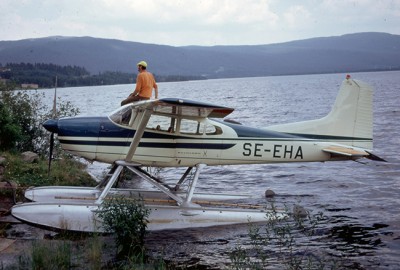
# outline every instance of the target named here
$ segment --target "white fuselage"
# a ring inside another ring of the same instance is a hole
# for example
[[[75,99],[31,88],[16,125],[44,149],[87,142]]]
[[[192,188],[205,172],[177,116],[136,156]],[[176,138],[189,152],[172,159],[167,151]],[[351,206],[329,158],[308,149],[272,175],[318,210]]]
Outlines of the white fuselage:
[[[273,132],[269,133],[264,131],[250,128],[255,137],[241,136],[233,127],[238,126],[242,131],[247,128],[239,125],[227,125],[223,123],[207,119],[205,124],[219,127],[222,132],[216,135],[203,134],[199,135],[181,134],[170,134],[163,131],[146,131],[131,161],[147,166],[170,167],[188,166],[190,167],[200,163],[210,165],[254,164],[288,162],[302,162],[327,161],[331,159],[331,155],[321,150],[326,144],[323,142],[297,136],[290,136],[283,133]],[[64,136],[59,134],[63,149],[88,159],[111,163],[117,160],[125,160],[130,145],[131,137],[108,137]],[[87,144],[81,142],[88,142]]]

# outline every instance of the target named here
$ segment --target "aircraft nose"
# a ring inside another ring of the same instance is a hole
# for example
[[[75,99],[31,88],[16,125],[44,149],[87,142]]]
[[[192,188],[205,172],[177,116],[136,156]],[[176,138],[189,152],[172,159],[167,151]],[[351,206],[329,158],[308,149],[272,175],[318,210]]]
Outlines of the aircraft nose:
[[[49,131],[54,133],[58,133],[58,120],[50,119],[48,120],[43,123],[43,127]]]

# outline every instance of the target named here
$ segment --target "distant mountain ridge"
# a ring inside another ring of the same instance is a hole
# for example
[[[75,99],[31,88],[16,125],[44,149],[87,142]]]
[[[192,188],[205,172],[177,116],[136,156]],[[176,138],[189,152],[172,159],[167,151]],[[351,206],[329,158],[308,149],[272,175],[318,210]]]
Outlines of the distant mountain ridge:
[[[68,65],[84,67],[93,74],[106,71],[116,71],[132,73],[136,73],[136,63],[141,60],[146,60],[149,65],[149,70],[157,75],[202,75],[208,78],[218,78],[260,76],[299,74],[347,72],[400,69],[400,35],[394,35],[386,33],[368,32],[329,37],[316,38],[266,45],[220,46],[171,46],[89,37],[65,37],[61,36],[13,41],[0,41],[0,62],[3,66],[8,63],[50,63],[64,66]]]

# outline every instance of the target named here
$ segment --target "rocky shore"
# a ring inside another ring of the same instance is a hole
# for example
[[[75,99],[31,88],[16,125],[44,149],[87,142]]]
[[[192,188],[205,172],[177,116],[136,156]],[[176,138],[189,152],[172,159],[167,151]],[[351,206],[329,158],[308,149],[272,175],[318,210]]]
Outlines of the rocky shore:
[[[4,174],[7,162],[6,157],[0,155],[0,269],[31,269],[25,266],[31,261],[33,249],[38,246],[53,246],[58,244],[67,243],[71,248],[71,263],[74,269],[88,269],[88,265],[92,264],[97,265],[104,269],[110,269],[115,258],[116,250],[113,235],[97,235],[73,233],[66,234],[32,226],[15,219],[11,214],[11,208],[18,200],[15,194],[22,193],[17,184],[7,180]],[[167,264],[169,269],[179,268],[190,269],[217,269],[224,268],[225,263],[230,257],[220,258],[213,250],[231,245],[231,241],[220,238],[223,234],[228,237],[231,233],[229,228],[220,228],[215,230],[201,229],[192,229],[184,231],[176,230],[149,232],[146,237],[145,246],[148,255],[155,264]],[[30,151],[22,154],[24,162],[36,162],[38,156]],[[247,229],[241,226],[243,234]]]

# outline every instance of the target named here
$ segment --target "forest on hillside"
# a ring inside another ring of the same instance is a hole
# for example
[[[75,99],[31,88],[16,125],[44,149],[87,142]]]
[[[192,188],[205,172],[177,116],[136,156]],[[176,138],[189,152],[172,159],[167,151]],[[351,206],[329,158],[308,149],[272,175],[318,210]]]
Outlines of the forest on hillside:
[[[41,88],[50,88],[54,87],[57,79],[57,87],[64,87],[89,86],[103,85],[126,84],[135,83],[137,74],[108,71],[96,74],[90,74],[85,68],[76,66],[61,66],[53,64],[39,63],[32,64],[30,63],[9,63],[4,66],[0,66],[0,78],[4,79],[17,85],[26,84],[37,84]],[[181,81],[205,79],[204,77],[196,76],[175,76],[171,75],[167,76],[158,76],[154,74],[157,82],[174,81]]]

